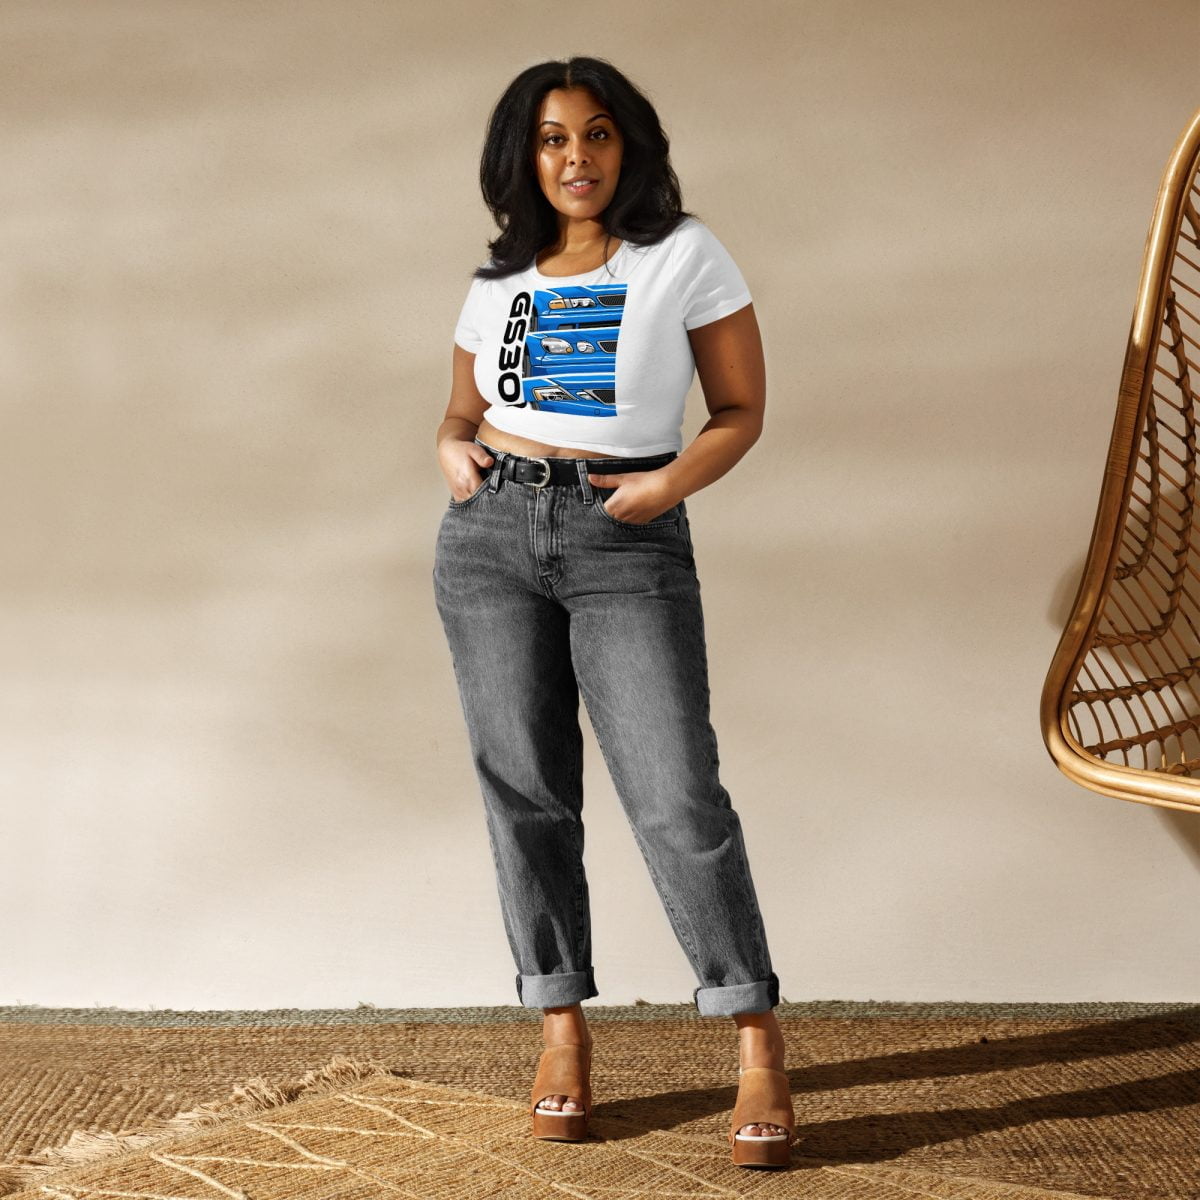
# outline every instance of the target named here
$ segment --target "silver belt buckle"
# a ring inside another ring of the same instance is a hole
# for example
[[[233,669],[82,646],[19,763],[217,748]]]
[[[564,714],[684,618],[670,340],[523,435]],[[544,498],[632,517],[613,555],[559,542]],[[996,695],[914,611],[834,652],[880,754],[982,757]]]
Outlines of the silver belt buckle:
[[[551,478],[552,473],[550,465],[547,459],[543,458],[529,458],[527,461],[541,464],[545,469],[545,478],[539,481],[524,481],[534,487],[539,489],[547,485]]]

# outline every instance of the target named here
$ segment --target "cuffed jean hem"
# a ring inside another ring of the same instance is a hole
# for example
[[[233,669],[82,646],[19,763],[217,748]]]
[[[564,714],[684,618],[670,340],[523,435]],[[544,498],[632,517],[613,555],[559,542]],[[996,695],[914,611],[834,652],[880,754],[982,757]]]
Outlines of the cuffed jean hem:
[[[766,980],[751,983],[714,987],[697,987],[693,994],[694,1002],[701,1016],[729,1016],[766,1011],[779,1004],[779,985],[777,976],[772,972]]]
[[[543,975],[516,975],[516,984],[518,996],[523,1006],[531,1008],[540,1008],[570,1006],[599,994],[595,984],[593,971],[590,967],[584,971]]]

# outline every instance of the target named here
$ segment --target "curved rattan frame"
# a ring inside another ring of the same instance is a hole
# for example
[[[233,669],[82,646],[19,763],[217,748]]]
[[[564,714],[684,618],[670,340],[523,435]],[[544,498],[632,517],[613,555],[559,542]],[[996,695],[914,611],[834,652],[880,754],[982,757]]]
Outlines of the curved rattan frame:
[[[1131,649],[1151,636],[1150,632],[1097,636],[1102,614],[1112,626],[1112,608],[1127,616],[1117,597],[1114,605],[1114,579],[1142,569],[1139,561],[1120,563],[1122,539],[1132,525],[1130,504],[1137,476],[1150,490],[1155,504],[1133,515],[1139,529],[1157,524],[1158,481],[1138,475],[1143,440],[1150,442],[1149,471],[1158,460],[1153,444],[1156,418],[1149,423],[1163,325],[1171,330],[1180,377],[1176,382],[1185,398],[1193,394],[1185,342],[1179,335],[1170,285],[1182,230],[1189,246],[1200,245],[1196,179],[1200,156],[1200,110],[1180,137],[1164,172],[1144,252],[1143,265],[1121,379],[1118,403],[1096,519],[1081,581],[1042,691],[1041,720],[1044,743],[1057,765],[1071,780],[1106,796],[1180,810],[1200,811],[1200,775],[1200,755],[1183,753],[1183,737],[1200,735],[1200,707],[1157,726],[1141,717],[1141,708],[1149,715],[1146,695],[1185,684],[1194,697],[1193,675],[1200,689],[1200,657],[1193,652],[1195,625],[1189,620],[1187,654],[1166,669],[1157,662],[1147,678],[1103,689],[1079,687],[1086,660],[1106,645],[1125,644]],[[1172,586],[1200,597],[1200,570],[1187,562],[1193,534],[1200,537],[1200,513],[1193,508],[1195,467],[1189,456],[1185,501],[1178,508],[1180,529],[1166,523],[1178,540],[1170,550],[1181,569],[1170,572],[1167,586],[1153,580],[1169,601]],[[1101,738],[1096,745],[1085,745],[1072,729],[1072,710],[1086,703],[1109,705],[1130,715],[1123,737]],[[1196,386],[1194,412],[1182,414],[1188,432],[1181,443],[1195,450],[1195,423],[1200,423],[1200,388]],[[1158,639],[1176,615],[1177,602],[1164,604],[1152,635]],[[1162,745],[1163,762],[1150,767],[1148,746]],[[1166,747],[1174,739],[1180,747],[1178,763],[1170,763]],[[1130,747],[1139,748],[1146,762],[1139,766],[1128,761]],[[1114,747],[1127,761],[1113,761]],[[1193,373],[1200,386],[1200,369]]]

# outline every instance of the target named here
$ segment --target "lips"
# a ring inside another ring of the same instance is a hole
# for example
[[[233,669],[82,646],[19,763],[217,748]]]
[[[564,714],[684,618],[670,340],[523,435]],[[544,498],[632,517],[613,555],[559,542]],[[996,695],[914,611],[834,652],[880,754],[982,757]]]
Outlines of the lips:
[[[598,181],[591,178],[580,178],[580,179],[566,182],[563,186],[574,194],[586,194],[598,186]]]

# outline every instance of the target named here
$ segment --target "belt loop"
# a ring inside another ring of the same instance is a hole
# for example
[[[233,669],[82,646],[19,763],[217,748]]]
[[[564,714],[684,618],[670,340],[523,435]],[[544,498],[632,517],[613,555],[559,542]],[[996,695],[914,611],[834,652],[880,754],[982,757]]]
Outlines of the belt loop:
[[[491,468],[491,473],[489,481],[489,490],[493,493],[497,492],[502,481],[504,461],[508,455],[508,452],[501,450],[493,451],[494,462]]]
[[[593,501],[594,496],[593,491],[587,476],[588,472],[585,464],[587,459],[583,457],[576,457],[576,467],[579,478],[581,490],[583,495],[583,502],[590,505]]]

